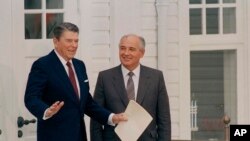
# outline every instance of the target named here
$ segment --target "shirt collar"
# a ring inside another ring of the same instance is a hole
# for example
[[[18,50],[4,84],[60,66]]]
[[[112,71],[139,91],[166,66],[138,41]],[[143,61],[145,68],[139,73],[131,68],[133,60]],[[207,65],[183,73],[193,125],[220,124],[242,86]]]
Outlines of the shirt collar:
[[[66,65],[67,61],[54,49],[55,52],[60,61],[63,65]],[[72,65],[72,59],[68,61],[71,63]]]
[[[124,66],[122,64],[121,67],[122,73],[124,77],[125,78],[130,71]],[[133,72],[135,77],[138,77],[140,72],[140,65],[141,67],[140,63],[132,72]]]

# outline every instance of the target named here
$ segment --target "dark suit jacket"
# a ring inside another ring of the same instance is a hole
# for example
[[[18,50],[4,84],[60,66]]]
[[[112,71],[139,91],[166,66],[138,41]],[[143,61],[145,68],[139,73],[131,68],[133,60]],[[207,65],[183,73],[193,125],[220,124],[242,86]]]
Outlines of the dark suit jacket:
[[[161,71],[146,67],[141,65],[139,83],[137,97],[136,101],[153,117],[153,120],[147,128],[139,138],[138,141],[170,141],[171,137],[171,130],[170,113],[169,102],[163,75]],[[104,71],[100,72],[98,78],[95,91],[94,96],[95,101],[102,105],[106,108],[115,113],[124,112],[129,101],[126,93],[125,86],[121,69],[121,65],[114,68]],[[113,127],[107,125],[103,127],[97,122],[91,119],[91,126],[90,124],[91,132],[91,141],[118,141],[120,140],[115,133]]]
[[[37,126],[37,141],[85,141],[87,140],[84,121],[83,119],[85,114],[97,120],[103,124],[106,124],[110,113],[93,101],[92,97],[89,92],[89,83],[84,80],[88,80],[84,63],[81,61],[76,59],[72,59],[73,64],[79,81],[80,93],[80,101],[76,96],[75,92],[63,65],[59,59],[56,55],[54,51],[45,56],[35,61],[32,66],[28,79],[27,85],[25,93],[25,104],[27,108],[33,115],[37,117],[38,121]],[[45,111],[48,107],[52,105],[55,101],[64,101],[64,105],[59,112],[52,117],[46,120],[42,119]]]

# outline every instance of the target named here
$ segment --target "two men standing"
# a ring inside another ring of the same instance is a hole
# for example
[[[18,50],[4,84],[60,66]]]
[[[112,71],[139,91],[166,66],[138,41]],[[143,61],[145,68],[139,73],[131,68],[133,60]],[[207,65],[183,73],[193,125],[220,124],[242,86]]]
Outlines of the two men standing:
[[[91,141],[120,141],[114,131],[114,125],[122,121],[130,120],[123,113],[127,106],[129,100],[128,93],[133,92],[130,98],[136,100],[153,118],[153,120],[138,140],[141,141],[170,141],[171,135],[171,131],[169,102],[163,75],[161,71],[144,66],[140,64],[140,59],[144,56],[145,48],[145,42],[142,37],[132,34],[126,35],[122,37],[119,46],[119,52],[121,65],[99,73],[98,79],[93,100],[89,90],[89,84],[85,66],[83,61],[74,58],[78,47],[79,37],[79,30],[77,26],[71,23],[63,23],[55,27],[53,34],[54,49],[47,55],[40,58],[33,63],[28,79],[25,94],[25,105],[30,112],[38,119],[37,128],[37,141],[87,141],[85,125],[83,118],[85,114],[92,118],[91,123]],[[126,75],[130,72],[131,76]],[[129,92],[125,90],[130,88]]]
[[[53,40],[54,48],[49,54],[36,60],[33,64],[29,75],[25,93],[25,105],[30,112],[37,118],[37,141],[87,141],[84,119],[85,114],[103,124],[114,125],[121,121],[127,121],[126,117],[122,114],[114,114],[100,106],[93,100],[91,95],[89,92],[89,84],[85,66],[83,62],[75,58],[74,57],[78,48],[79,36],[79,30],[77,26],[71,23],[62,23],[54,28],[53,34],[54,34]]]

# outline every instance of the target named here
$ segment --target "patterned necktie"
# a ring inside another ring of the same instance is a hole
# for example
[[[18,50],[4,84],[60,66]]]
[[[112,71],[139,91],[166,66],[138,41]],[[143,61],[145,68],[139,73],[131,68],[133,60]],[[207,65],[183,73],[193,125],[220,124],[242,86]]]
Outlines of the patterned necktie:
[[[77,86],[74,72],[72,68],[72,66],[70,62],[67,62],[66,65],[68,66],[69,78],[73,86],[75,92],[78,98],[79,98],[78,90]]]
[[[132,77],[134,74],[133,72],[129,72],[128,74],[129,78],[127,82],[127,93],[129,100],[135,100],[135,94],[134,83]]]

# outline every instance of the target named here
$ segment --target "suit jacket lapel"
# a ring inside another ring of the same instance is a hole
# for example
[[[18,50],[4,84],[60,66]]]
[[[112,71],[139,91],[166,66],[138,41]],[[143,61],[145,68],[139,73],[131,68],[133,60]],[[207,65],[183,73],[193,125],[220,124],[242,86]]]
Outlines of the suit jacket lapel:
[[[123,102],[124,106],[126,107],[129,101],[128,97],[127,96],[125,87],[124,80],[121,69],[121,66],[120,65],[115,69],[114,74],[112,80],[112,82],[117,93],[120,97],[122,102]]]
[[[88,84],[84,84],[89,82],[85,82],[83,81],[87,80],[87,76],[85,79],[84,74],[85,74],[87,73],[82,71],[84,70],[81,70],[80,65],[79,63],[78,65],[74,59],[72,61],[74,65],[75,70],[77,78],[78,78],[79,87],[80,91],[79,96],[80,94],[80,101],[81,101],[87,96],[84,96],[85,92],[84,94],[84,89],[86,89],[84,86]],[[78,99],[77,96],[76,98]]]
[[[137,97],[136,99],[137,103],[141,104],[143,100],[143,99],[145,96],[147,92],[147,89],[150,83],[150,74],[146,72],[145,67],[141,65],[140,75],[138,88]]]
[[[55,75],[58,75],[58,78],[62,80],[60,81],[63,86],[62,85],[62,90],[64,87],[65,91],[65,92],[70,98],[71,99],[75,102],[77,103],[77,102],[79,103],[76,96],[71,93],[74,93],[74,90],[72,85],[69,79],[67,72],[66,72],[64,67],[62,63],[61,63],[59,59],[56,55],[54,51],[51,53],[52,61],[51,60],[52,64],[51,66],[55,66],[53,67],[55,70]]]

